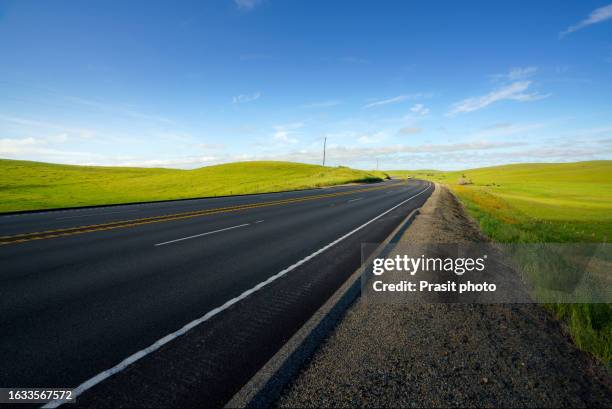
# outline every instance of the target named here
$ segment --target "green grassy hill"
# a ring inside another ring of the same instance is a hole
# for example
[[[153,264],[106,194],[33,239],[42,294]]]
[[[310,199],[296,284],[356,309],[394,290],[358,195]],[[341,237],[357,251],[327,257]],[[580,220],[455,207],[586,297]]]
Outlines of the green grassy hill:
[[[583,242],[609,242],[612,237],[612,161],[592,161],[586,162],[555,164],[517,164],[450,172],[430,171],[392,171],[387,173],[396,176],[422,178],[448,185],[464,204],[468,211],[480,224],[482,230],[491,238],[500,242],[521,242],[525,243],[542,242],[562,243]],[[548,307],[567,322],[576,344],[609,363],[612,359],[612,304],[555,304]],[[602,285],[609,288],[612,283],[612,272],[608,273]]]
[[[389,174],[397,176],[411,176],[435,181],[449,185],[453,190],[473,212],[481,211],[485,213],[477,219],[486,224],[485,214],[496,219],[504,220],[506,224],[516,225],[516,230],[503,225],[503,231],[493,231],[495,226],[485,226],[496,240],[512,242],[520,241],[525,242],[547,241],[552,242],[593,242],[610,241],[612,230],[612,161],[593,161],[563,164],[517,164],[450,172],[428,171],[390,171]]]
[[[383,172],[368,172],[342,167],[328,167],[286,162],[242,162],[212,166],[191,170],[60,165],[35,162],[0,159],[0,212],[136,202],[279,191],[327,186],[353,182],[374,182],[386,177]]]

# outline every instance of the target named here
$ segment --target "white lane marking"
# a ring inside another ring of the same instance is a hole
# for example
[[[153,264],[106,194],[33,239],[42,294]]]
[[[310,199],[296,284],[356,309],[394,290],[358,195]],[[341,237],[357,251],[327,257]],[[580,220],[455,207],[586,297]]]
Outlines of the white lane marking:
[[[263,220],[259,220],[254,222],[256,223],[254,224],[257,224],[265,221]]]
[[[229,300],[220,306],[211,310],[201,317],[194,320],[184,326],[178,330],[159,339],[149,346],[131,355],[113,367],[101,372],[77,386],[73,391],[75,398],[94,386],[115,374],[120,372],[133,363],[155,351],[171,341],[185,334],[192,329],[227,309],[238,302],[242,300],[312,259],[372,223],[416,197],[427,191],[432,185],[428,185],[425,189],[385,211],[377,216],[342,236],[292,265],[277,273],[236,297]],[[41,407],[44,408],[56,408],[64,402],[59,401],[52,401]]]
[[[364,198],[354,198],[356,199],[351,199],[347,201],[347,203],[361,200]]]
[[[98,216],[102,216],[110,214],[126,213],[131,212],[136,212],[139,210],[125,210],[123,211],[106,212],[104,213],[90,214],[71,216],[64,217],[58,218],[55,219],[58,220],[63,220],[77,218],[85,217]]]
[[[245,223],[247,224],[243,224],[226,228],[221,229],[203,233],[191,236],[181,238],[164,242],[155,244],[155,246],[160,246],[169,244],[186,240],[199,237],[205,236],[221,232],[238,228],[243,227],[250,225],[250,223]]]

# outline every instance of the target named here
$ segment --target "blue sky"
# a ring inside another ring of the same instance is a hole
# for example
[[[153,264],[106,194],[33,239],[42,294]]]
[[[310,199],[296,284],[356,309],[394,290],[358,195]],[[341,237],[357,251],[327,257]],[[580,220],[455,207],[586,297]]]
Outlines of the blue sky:
[[[417,168],[456,169],[519,162],[564,161],[612,159],[612,4],[603,1],[465,2],[241,0],[175,1],[58,1],[0,0],[0,157],[75,164],[154,166],[189,168],[231,161],[268,159],[320,163],[323,138],[328,137],[328,164],[372,169],[378,161],[384,169]]]

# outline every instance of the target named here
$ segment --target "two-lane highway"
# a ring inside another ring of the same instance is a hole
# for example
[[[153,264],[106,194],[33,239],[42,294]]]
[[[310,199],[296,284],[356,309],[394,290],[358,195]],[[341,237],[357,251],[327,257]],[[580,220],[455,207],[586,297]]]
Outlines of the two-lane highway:
[[[78,387],[80,406],[180,406],[223,405],[329,297],[360,264],[361,243],[382,241],[411,210],[422,205],[432,190],[427,182],[408,181],[237,197],[203,199],[0,216],[0,357],[0,387]]]

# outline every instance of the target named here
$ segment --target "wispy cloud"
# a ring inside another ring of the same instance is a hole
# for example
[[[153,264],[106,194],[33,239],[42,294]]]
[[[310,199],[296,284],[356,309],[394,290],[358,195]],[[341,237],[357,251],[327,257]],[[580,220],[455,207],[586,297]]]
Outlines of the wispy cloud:
[[[24,118],[10,116],[0,115],[0,123],[4,122],[17,125],[23,128],[37,128],[51,130],[60,132],[63,134],[70,134],[70,136],[76,137],[82,139],[94,139],[96,135],[96,132],[90,129],[82,128],[77,128],[61,124]]]
[[[365,168],[373,166],[372,158],[380,159],[387,169],[404,169],[409,165],[418,168],[431,167],[433,154],[438,168],[465,168],[469,166],[485,166],[506,163],[510,160],[514,162],[563,162],[579,160],[610,159],[603,148],[612,141],[609,137],[587,145],[571,143],[554,146],[533,145],[527,142],[514,141],[506,142],[471,141],[443,144],[360,146],[331,145],[327,151],[329,163],[348,165]],[[295,149],[287,152],[247,153],[232,155],[190,155],[153,159],[134,156],[110,156],[78,151],[66,151],[51,149],[35,138],[15,139],[0,139],[0,155],[22,159],[41,160],[62,163],[86,165],[162,167],[189,169],[202,166],[236,161],[263,160],[284,160],[319,164],[321,155],[320,149]]]
[[[517,135],[518,136],[525,136],[527,137],[535,131],[545,128],[549,125],[542,123],[521,123],[517,124],[507,123],[500,123],[485,127],[480,130],[470,134],[470,138],[482,139],[497,138]]]
[[[533,101],[546,98],[552,94],[528,93],[524,92],[530,87],[531,81],[518,81],[499,88],[483,96],[468,98],[454,104],[447,116],[453,116],[462,113],[466,113],[476,111],[486,107],[496,102],[506,100],[513,100],[523,102]]]
[[[337,106],[343,103],[341,102],[343,101],[335,100],[328,100],[326,101],[316,102],[303,105],[301,106],[304,108],[323,108]]]
[[[33,100],[32,102],[52,106],[58,102],[62,103],[67,102],[81,108],[89,109],[97,114],[101,112],[108,114],[117,115],[149,121],[158,122],[164,125],[177,125],[174,120],[163,116],[142,112],[138,107],[118,101],[102,101],[66,94],[60,90],[28,84],[23,84],[19,83],[14,85],[30,88],[45,96],[45,102]]]
[[[370,108],[378,106],[382,106],[386,105],[395,104],[402,102],[408,99],[408,95],[400,95],[395,97],[387,99],[374,101],[365,105],[364,108]]]
[[[400,103],[408,100],[412,100],[422,98],[430,98],[434,95],[431,93],[415,93],[411,94],[404,94],[394,97],[386,99],[378,100],[373,101],[363,106],[363,108],[370,108],[374,107],[387,105]]]
[[[327,156],[329,163],[346,165],[364,168],[373,168],[373,158],[379,159],[385,169],[432,168],[432,155],[435,159],[435,167],[439,169],[463,169],[476,166],[490,166],[511,162],[548,162],[552,161],[563,162],[579,160],[605,159],[610,157],[602,152],[602,143],[585,146],[574,146],[565,147],[545,146],[523,142],[499,142],[475,141],[442,144],[363,146],[352,147],[344,146],[332,146],[327,149]],[[307,150],[296,150],[288,152],[271,154],[250,154],[232,158],[234,160],[283,160],[310,163],[319,163],[321,155],[320,150],[315,149]]]
[[[124,158],[117,160],[113,160],[109,166],[149,167],[176,168],[193,168],[212,164],[217,162],[221,158],[214,156],[185,156],[168,159],[153,159],[131,158]],[[109,165],[109,161],[107,157],[105,160],[87,164],[91,165]]]
[[[376,133],[372,133],[364,134],[358,137],[357,141],[362,144],[368,144],[380,142],[386,139],[386,135],[382,132],[374,132]]]
[[[57,149],[52,146],[54,142],[62,143],[62,135],[58,135],[54,137],[44,138],[25,137],[27,138],[0,138],[0,155],[4,157],[9,158],[32,160],[44,160],[54,162],[67,163],[68,159],[81,158],[74,163],[83,163],[82,159],[88,157],[92,157],[97,155],[86,152],[72,151]]]
[[[418,103],[420,104],[416,104],[410,108],[410,111],[414,114],[418,115],[419,116],[425,116],[429,114],[430,110],[424,106],[425,105]]]
[[[255,92],[257,93],[249,94],[242,94],[233,97],[233,103],[238,104],[246,103],[254,101],[260,98],[261,97],[261,93],[259,92]]]
[[[607,125],[609,126],[605,126],[593,128],[582,129],[576,130],[578,134],[591,136],[592,135],[609,134],[611,137],[612,135],[612,125]]]
[[[298,142],[296,138],[293,136],[296,132],[296,131],[305,125],[301,122],[297,122],[288,124],[281,125],[277,125],[273,127],[275,131],[272,136],[273,140],[284,143],[289,143],[294,144]]]
[[[578,23],[569,27],[565,30],[559,33],[559,37],[562,38],[569,34],[577,31],[591,25],[606,21],[612,18],[612,4],[605,6],[601,7],[594,10],[584,19]]]
[[[257,6],[262,3],[262,0],[234,0],[235,5],[241,10],[248,11],[252,10],[253,9]]]
[[[514,81],[527,78],[535,74],[538,68],[534,66],[527,67],[519,67],[511,68],[508,73],[499,74],[495,74],[490,77],[496,80],[503,80]]]
[[[74,96],[65,95],[63,98],[72,103],[91,108],[97,111],[100,110],[122,115],[133,118],[158,122],[165,124],[174,124],[174,121],[168,118],[156,115],[152,115],[141,112],[123,104],[116,104],[88,99]]]
[[[484,151],[494,151],[508,148],[512,148],[527,145],[523,142],[500,142],[475,141],[444,144],[400,145],[365,146],[347,146],[335,145],[329,146],[327,152],[333,163],[344,164],[356,163],[376,157],[406,161],[411,161],[420,154],[428,156],[435,154],[463,153],[470,152],[476,153]],[[294,151],[268,155],[251,155],[243,156],[242,160],[283,160],[314,163],[320,161],[320,149],[300,149]]]
[[[42,142],[35,138],[29,137],[27,138],[4,138],[0,139],[0,154],[7,155],[19,153],[30,150],[34,147],[42,144]]]
[[[422,131],[422,128],[418,127],[403,127],[398,130],[398,134],[401,135],[410,135],[418,133]]]

